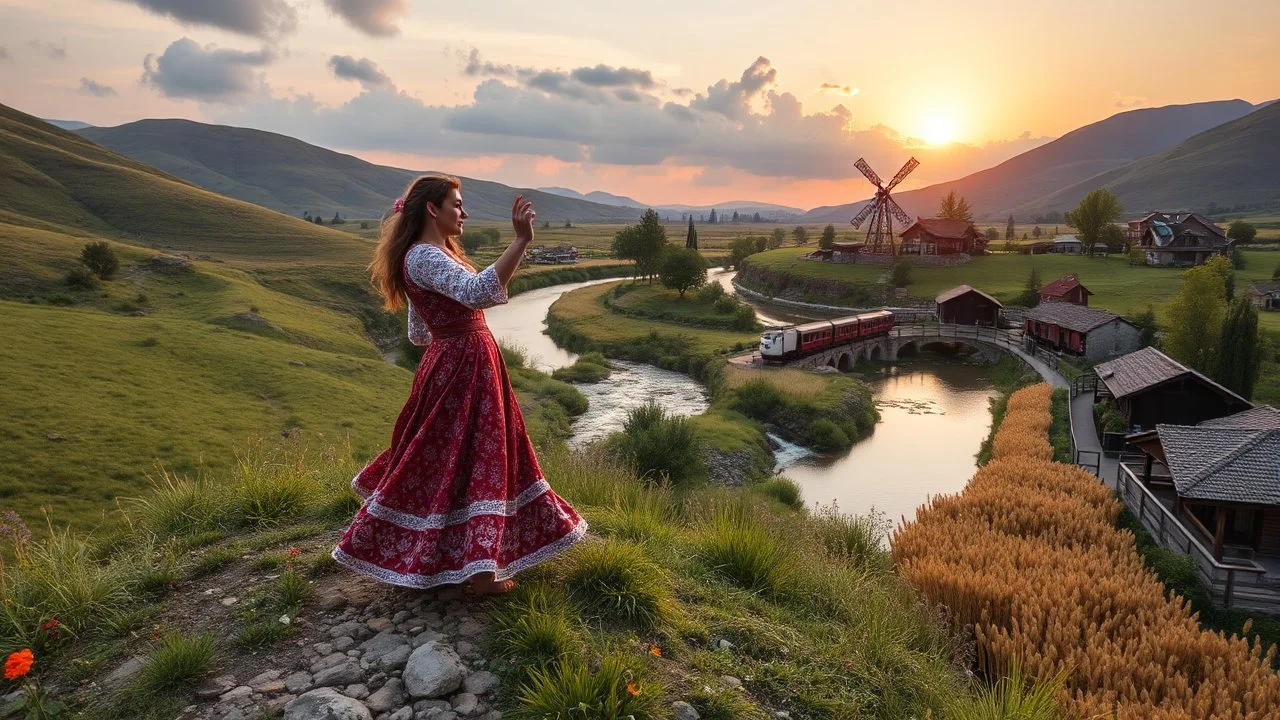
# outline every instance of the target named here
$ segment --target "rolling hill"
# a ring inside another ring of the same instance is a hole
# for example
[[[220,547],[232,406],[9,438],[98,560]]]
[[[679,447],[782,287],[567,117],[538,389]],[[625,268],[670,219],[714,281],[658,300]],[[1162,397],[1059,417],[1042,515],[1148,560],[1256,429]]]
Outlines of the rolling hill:
[[[1244,100],[1229,100],[1128,111],[1077,129],[1051,142],[1014,157],[996,166],[956,180],[896,194],[895,199],[911,215],[929,216],[935,212],[942,198],[952,189],[968,200],[978,218],[1002,219],[1022,208],[1035,207],[1042,210],[1067,210],[1069,205],[1047,207],[1041,199],[1101,174],[1118,169],[1137,159],[1167,150],[1200,133],[1246,116],[1257,108]],[[863,202],[816,208],[804,215],[804,222],[847,222]]]
[[[1280,206],[1280,104],[1270,104],[1262,109],[1194,136],[1165,151],[1137,160],[1064,189],[1023,208],[1018,212],[1034,212],[1044,208],[1072,207],[1092,189],[1104,186],[1114,191],[1126,209],[1134,213],[1152,209],[1202,209],[1211,202],[1223,208],[1238,206],[1268,207]]]
[[[803,209],[769,203],[750,201],[731,201],[708,205],[669,204],[663,205],[648,205],[625,196],[621,196],[601,191],[594,191],[584,194],[568,188],[558,187],[543,187],[538,190],[566,197],[576,198],[609,205],[642,208],[651,207],[664,216],[669,217],[686,213],[707,214],[713,209],[720,213],[737,211],[750,216],[758,211],[764,219],[788,219],[804,214]]]
[[[391,203],[419,172],[375,164],[276,133],[174,119],[152,119],[111,127],[86,128],[80,132],[85,138],[209,190],[297,217],[307,212],[327,218],[336,213],[353,218],[378,218],[388,211]],[[603,204],[463,177],[464,196],[469,214],[480,220],[507,220],[515,194],[522,193],[531,198],[541,217],[551,222],[629,222],[640,217],[637,209]]]

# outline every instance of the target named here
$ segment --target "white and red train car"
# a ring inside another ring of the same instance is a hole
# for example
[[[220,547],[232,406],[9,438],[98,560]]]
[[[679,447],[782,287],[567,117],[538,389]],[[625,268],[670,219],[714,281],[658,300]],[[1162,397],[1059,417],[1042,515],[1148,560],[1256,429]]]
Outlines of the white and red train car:
[[[868,338],[887,335],[894,327],[894,314],[887,310],[882,310],[829,320],[819,321],[768,331],[762,334],[760,346],[761,355],[765,363],[781,363],[834,346],[847,344]]]

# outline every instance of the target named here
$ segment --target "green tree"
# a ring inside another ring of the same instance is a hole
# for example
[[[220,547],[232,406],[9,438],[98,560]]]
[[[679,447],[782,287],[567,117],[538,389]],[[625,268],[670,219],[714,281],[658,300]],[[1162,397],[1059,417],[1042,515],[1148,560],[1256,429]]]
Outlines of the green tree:
[[[101,280],[110,280],[119,269],[119,260],[110,245],[105,240],[86,244],[82,250],[80,261]]]
[[[802,245],[807,243],[807,230],[802,226],[797,225],[792,232],[796,245]]]
[[[739,222],[739,213],[735,210],[733,213],[732,218],[732,222],[736,224],[737,223]]]
[[[1102,228],[1099,240],[1100,245],[1105,247],[1105,252],[1119,251],[1123,249],[1127,240],[1126,232],[1117,225],[1113,224],[1108,224]]]
[[[897,288],[901,288],[911,284],[912,264],[905,258],[900,258],[892,264],[890,271],[890,281],[893,286]]]
[[[948,192],[948,195],[942,200],[938,217],[949,219],[962,220],[966,222],[973,222],[972,212],[966,199],[957,196],[954,190]]]
[[[1039,303],[1039,294],[1041,287],[1041,282],[1037,267],[1033,267],[1024,285],[1023,291],[1016,299],[1016,304],[1028,307],[1036,307]]]
[[[772,250],[783,246],[786,236],[786,232],[781,228],[775,228],[772,233],[769,246]]]
[[[708,222],[711,224],[717,224],[718,218],[716,210],[713,208],[710,213]]]
[[[336,211],[334,216],[330,222],[331,225],[336,225],[343,224],[346,222],[339,216],[341,215]]]
[[[762,252],[766,250],[769,239],[764,236],[754,236],[753,238],[757,252]]]
[[[663,252],[667,245],[666,231],[657,213],[652,209],[647,209],[637,225],[629,225],[616,233],[613,242],[612,251],[615,258],[634,261],[635,265],[635,277],[648,277],[651,283],[653,275],[657,273],[661,262]]]
[[[1146,252],[1139,244],[1135,243],[1130,246],[1128,254],[1129,264],[1133,266],[1147,265]]]
[[[1240,244],[1247,244],[1252,242],[1257,233],[1255,226],[1242,220],[1237,220],[1230,225],[1226,235]]]
[[[1077,235],[1080,240],[1084,254],[1092,254],[1094,245],[1100,242],[1105,242],[1103,238],[1104,228],[1114,223],[1120,216],[1123,211],[1122,205],[1113,193],[1107,188],[1098,188],[1087,194],[1076,208],[1066,213],[1065,219],[1068,224],[1078,230]]]
[[[1280,280],[1280,265],[1279,263],[1273,271],[1272,280]]]
[[[1247,399],[1251,399],[1260,368],[1262,349],[1258,329],[1258,314],[1251,302],[1243,297],[1231,303],[1222,326],[1213,375],[1214,379]]]
[[[760,223],[761,221],[761,216],[759,212],[755,212],[753,215],[752,222],[756,223]]]
[[[1039,238],[1043,235],[1041,228],[1037,224],[1033,229],[1032,233],[1031,233],[1034,238]]]
[[[694,224],[692,216],[688,217],[688,227],[685,248],[697,250],[698,246],[697,233]]]
[[[1134,318],[1134,324],[1141,330],[1140,339],[1140,349],[1154,345],[1158,326],[1156,316],[1153,307],[1148,305],[1145,311]]]
[[[730,247],[730,252],[729,263],[733,268],[738,270],[742,269],[742,264],[745,259],[756,252],[756,242],[750,237],[735,238]]]
[[[682,299],[687,289],[699,287],[706,282],[708,264],[706,260],[696,249],[684,248],[669,248],[664,255],[660,272],[660,280],[665,287],[677,290]]]
[[[999,239],[999,232],[996,228],[992,227],[988,227],[985,232],[986,239],[989,243],[994,242]]]
[[[1005,236],[1006,241],[1015,239],[1015,222],[1014,218],[1011,214],[1007,221]]]
[[[564,224],[564,228],[572,228],[573,226],[570,220],[566,219]]]
[[[1217,271],[1206,264],[1192,268],[1184,272],[1179,290],[1168,306],[1168,324],[1164,345],[1170,355],[1191,367],[1206,372],[1212,369],[1214,351],[1220,339],[1224,312],[1226,307],[1224,280]]]
[[[1246,268],[1246,264],[1247,262],[1243,252],[1237,248],[1233,248],[1230,253],[1229,258],[1233,268],[1237,270],[1242,270]]]
[[[836,232],[832,224],[828,224],[823,230],[819,242],[819,247],[823,249],[830,249],[833,247],[836,237]]]
[[[1203,267],[1208,268],[1217,275],[1222,283],[1224,293],[1224,297],[1227,302],[1231,302],[1234,298],[1234,268],[1229,258],[1221,256],[1215,256],[1204,263]]]

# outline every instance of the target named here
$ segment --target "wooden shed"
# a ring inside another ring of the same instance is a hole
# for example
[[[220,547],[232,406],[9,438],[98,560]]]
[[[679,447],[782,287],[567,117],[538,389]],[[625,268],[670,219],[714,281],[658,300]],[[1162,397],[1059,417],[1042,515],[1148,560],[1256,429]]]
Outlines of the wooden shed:
[[[1025,313],[1024,336],[1030,347],[1037,346],[1094,360],[1100,360],[1136,350],[1141,342],[1141,330],[1131,322],[1112,312],[1067,303],[1051,302],[1041,304]]]
[[[1041,302],[1062,302],[1084,306],[1088,306],[1088,296],[1093,293],[1083,286],[1075,274],[1068,274],[1046,285],[1041,289],[1039,294]]]
[[[951,289],[937,296],[936,303],[939,322],[966,325],[997,326],[1003,305],[991,296],[966,284]]]
[[[1097,365],[1095,369],[1099,382],[1096,402],[1114,401],[1126,419],[1131,431],[1138,432],[1153,429],[1159,423],[1193,425],[1253,408],[1251,402],[1199,372],[1187,367],[1154,348],[1148,347]]]
[[[959,254],[980,255],[984,253],[986,245],[985,235],[979,232],[973,224],[967,221],[941,218],[917,218],[915,222],[902,231],[900,253],[906,255],[950,255]]]

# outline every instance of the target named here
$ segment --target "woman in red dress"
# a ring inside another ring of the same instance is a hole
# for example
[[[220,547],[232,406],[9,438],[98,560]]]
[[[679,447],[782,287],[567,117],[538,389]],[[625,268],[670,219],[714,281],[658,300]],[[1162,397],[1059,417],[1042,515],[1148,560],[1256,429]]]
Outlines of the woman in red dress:
[[[332,555],[341,564],[384,582],[420,589],[468,581],[474,592],[485,594],[510,590],[513,575],[572,546],[585,535],[587,523],[550,488],[540,469],[498,347],[485,322],[482,309],[507,302],[506,288],[533,236],[534,213],[531,203],[518,196],[511,212],[516,238],[494,264],[477,273],[464,258],[458,241],[465,219],[458,179],[428,175],[415,180],[384,223],[370,272],[390,311],[401,309],[407,297],[411,339],[428,347],[418,366],[409,398],[395,425],[390,446],[353,479],[353,488],[365,501]]]

